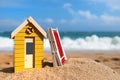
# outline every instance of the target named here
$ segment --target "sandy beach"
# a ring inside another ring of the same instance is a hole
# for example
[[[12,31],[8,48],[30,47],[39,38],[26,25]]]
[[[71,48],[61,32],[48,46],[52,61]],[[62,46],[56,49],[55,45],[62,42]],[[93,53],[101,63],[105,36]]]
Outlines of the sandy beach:
[[[57,67],[53,67],[52,62],[52,55],[50,53],[46,53],[44,57],[44,68],[41,69],[29,70],[24,71],[16,73],[13,73],[13,55],[10,53],[2,53],[1,51],[0,56],[0,80],[34,80],[120,80],[120,52],[114,52],[116,53],[111,52],[107,53],[103,52],[85,53],[81,52],[77,53],[67,53],[68,61],[62,66]]]

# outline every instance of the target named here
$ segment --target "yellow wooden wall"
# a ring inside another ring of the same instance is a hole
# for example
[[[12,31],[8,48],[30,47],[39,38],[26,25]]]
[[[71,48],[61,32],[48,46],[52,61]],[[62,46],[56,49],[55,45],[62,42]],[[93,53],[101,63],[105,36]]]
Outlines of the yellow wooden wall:
[[[35,53],[33,54],[34,56],[33,60],[34,68],[41,68],[43,64],[42,60],[43,62],[44,50],[44,45],[43,47],[44,43],[43,40],[43,36],[33,25],[29,23],[28,25],[27,25],[21,30],[17,33],[14,39],[14,72],[18,72],[26,69],[24,67],[24,63],[25,49],[25,44],[24,46],[25,41],[25,37],[31,37],[35,39],[35,44],[34,42],[35,46]],[[26,29],[30,26],[32,26],[34,29],[34,33],[28,34],[25,33]]]

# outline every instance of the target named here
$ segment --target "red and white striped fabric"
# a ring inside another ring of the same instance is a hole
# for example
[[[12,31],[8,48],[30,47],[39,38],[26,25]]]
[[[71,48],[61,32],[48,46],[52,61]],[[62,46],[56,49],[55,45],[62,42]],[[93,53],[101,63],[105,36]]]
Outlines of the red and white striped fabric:
[[[47,31],[47,36],[49,40],[51,48],[51,51],[53,55],[53,63],[55,67],[56,65],[59,66],[64,64],[67,59],[65,52],[63,48],[59,34],[58,29],[56,29],[48,28]]]

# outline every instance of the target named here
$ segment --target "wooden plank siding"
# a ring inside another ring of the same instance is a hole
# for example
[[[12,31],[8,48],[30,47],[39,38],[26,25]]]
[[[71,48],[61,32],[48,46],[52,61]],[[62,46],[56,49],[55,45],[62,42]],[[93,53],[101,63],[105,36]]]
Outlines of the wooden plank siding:
[[[24,62],[25,58],[24,60],[25,54],[25,44],[24,46],[25,42],[25,38],[28,37],[33,37],[35,41],[34,46],[35,44],[35,50],[33,64],[34,62],[34,67],[37,68],[42,68],[43,64],[44,49],[43,36],[32,24],[29,24],[27,25],[17,33],[14,39],[14,72],[18,72],[26,69],[24,67]],[[34,29],[34,33],[28,34],[25,33],[25,30],[30,26],[32,26]]]
[[[14,68],[14,72],[24,71],[22,70],[24,70],[24,66],[19,66],[21,67],[16,67]]]

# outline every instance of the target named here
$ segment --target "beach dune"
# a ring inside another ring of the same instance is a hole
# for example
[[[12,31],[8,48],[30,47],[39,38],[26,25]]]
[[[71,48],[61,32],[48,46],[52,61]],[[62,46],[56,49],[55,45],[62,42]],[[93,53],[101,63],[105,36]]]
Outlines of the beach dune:
[[[0,61],[0,80],[120,80],[120,78],[119,69],[115,70],[115,66],[118,67],[117,63],[116,65],[115,63],[119,62],[119,58],[118,55],[120,55],[119,53],[115,54],[105,54],[101,53],[93,54],[85,54],[80,53],[82,54],[67,54],[68,58],[68,61],[62,66],[53,67],[52,64],[52,58],[51,54],[45,54],[44,63],[44,68],[40,69],[28,70],[16,73],[13,73],[13,56],[10,54],[0,54],[0,59],[3,59],[1,60]],[[111,69],[112,67],[113,69]],[[114,65],[114,68],[113,67]]]

